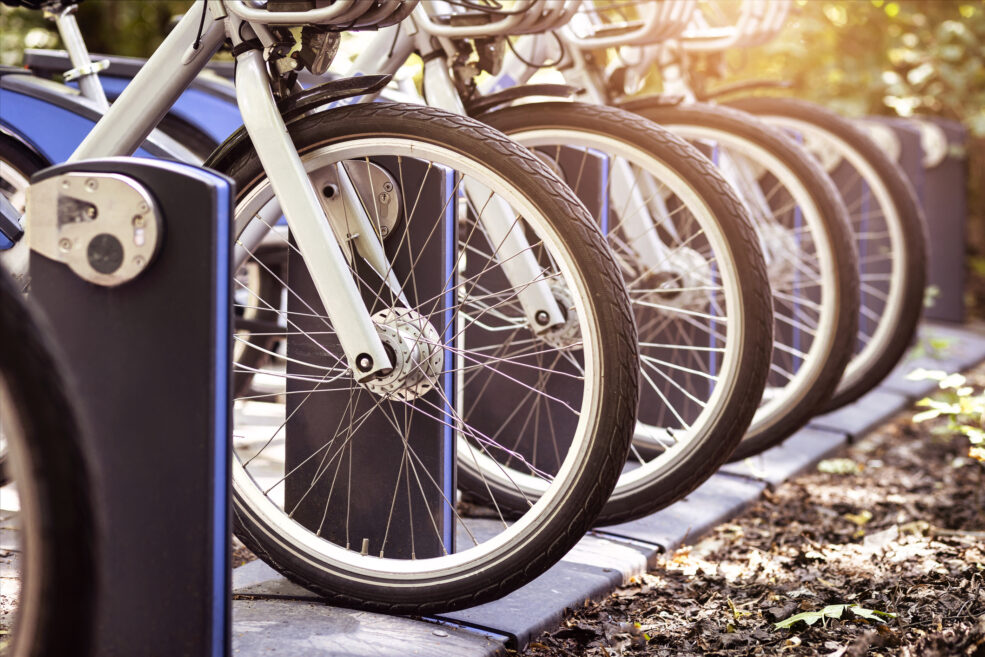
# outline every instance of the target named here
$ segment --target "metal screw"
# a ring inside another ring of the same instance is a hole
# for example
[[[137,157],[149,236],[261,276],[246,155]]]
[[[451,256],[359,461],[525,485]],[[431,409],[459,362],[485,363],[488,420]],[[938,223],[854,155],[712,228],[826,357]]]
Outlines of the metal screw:
[[[98,182],[94,179],[88,179],[85,183],[85,189],[90,192],[95,192],[98,188]]]
[[[385,205],[389,203],[391,199],[390,194],[386,192],[381,192],[378,198],[381,204]]]
[[[381,233],[384,237],[388,235],[390,231],[390,228],[386,225],[382,225],[380,231],[381,229]]]
[[[72,243],[70,239],[66,238],[62,238],[59,242],[59,248],[63,251],[69,251],[72,247]]]
[[[382,187],[383,191],[388,192],[392,192],[393,190],[393,184],[388,181],[383,183]]]
[[[145,218],[141,215],[135,215],[132,220],[133,225],[136,227],[143,227],[145,224]]]
[[[550,320],[549,314],[544,310],[538,310],[535,315],[535,320],[539,325],[544,326],[548,324]]]
[[[371,370],[373,366],[373,361],[372,357],[368,354],[360,354],[356,359],[356,365],[358,369],[362,372],[367,372]]]
[[[145,261],[143,257],[141,256],[135,256],[133,260],[133,264],[138,267],[142,267],[144,265]]]

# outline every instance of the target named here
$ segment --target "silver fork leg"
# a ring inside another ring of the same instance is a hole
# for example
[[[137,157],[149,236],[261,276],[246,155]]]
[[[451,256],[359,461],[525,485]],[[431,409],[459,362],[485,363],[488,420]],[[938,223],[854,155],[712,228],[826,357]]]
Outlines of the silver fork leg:
[[[357,380],[364,380],[393,367],[360,294],[339,244],[274,101],[265,64],[260,51],[252,50],[239,54],[236,74],[237,98],[245,126],[311,274],[315,286]]]

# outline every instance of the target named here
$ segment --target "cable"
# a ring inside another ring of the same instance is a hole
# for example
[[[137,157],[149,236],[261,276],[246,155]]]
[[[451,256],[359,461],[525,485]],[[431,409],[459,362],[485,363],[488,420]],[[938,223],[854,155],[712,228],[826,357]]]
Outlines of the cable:
[[[564,60],[565,52],[565,48],[561,39],[555,31],[549,32],[554,38],[558,46],[560,53],[557,59],[553,62],[549,62],[538,64],[529,61],[519,54],[509,37],[506,37],[506,42],[513,55],[522,63],[531,68],[537,69],[552,68],[557,66]]]
[[[203,33],[205,20],[208,4],[205,0],[202,3],[203,7],[201,15],[200,22],[196,38],[193,44],[193,50],[197,51],[201,44],[201,40]]]

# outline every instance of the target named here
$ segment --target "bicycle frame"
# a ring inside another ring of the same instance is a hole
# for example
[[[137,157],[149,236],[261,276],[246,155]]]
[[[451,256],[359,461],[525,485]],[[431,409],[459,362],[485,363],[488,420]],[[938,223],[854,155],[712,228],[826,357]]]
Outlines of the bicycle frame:
[[[342,75],[349,77],[371,74],[395,74],[415,50],[421,52],[425,62],[426,104],[466,116],[466,110],[447,68],[447,55],[455,50],[450,40],[443,38],[435,39],[441,45],[436,48],[430,35],[417,28],[412,18],[427,9],[419,5],[413,15],[399,24],[379,30],[368,42],[360,55]],[[504,273],[513,285],[520,290],[517,295],[528,321],[535,332],[563,324],[565,319],[550,287],[538,274],[540,268],[522,230],[514,230],[518,219],[502,199],[494,198],[479,218],[491,241],[497,248],[498,257]],[[474,181],[465,181],[464,190],[476,207],[483,206],[477,200],[491,197],[488,190]],[[346,102],[372,101],[377,95],[366,95]]]
[[[716,149],[713,158],[718,169],[739,196],[756,226],[765,226],[772,211],[768,201],[754,181],[756,176],[749,171],[748,164],[737,160],[725,149]],[[607,105],[612,100],[599,75],[586,60],[581,49],[565,37],[565,29],[560,33],[568,61],[562,72],[567,84],[580,88],[591,101]],[[624,55],[628,52],[635,54],[633,68],[644,71],[656,63],[663,62],[662,70],[668,93],[679,95],[687,102],[695,102],[695,97],[675,60],[661,56],[667,49],[661,46],[626,46],[621,51]],[[508,53],[500,74],[486,82],[481,89],[488,91],[527,82],[537,70],[512,53]],[[537,34],[522,38],[516,48],[527,62],[535,63],[549,61],[551,56],[545,36]],[[620,180],[629,181],[629,167],[617,167],[613,174],[613,183],[619,190]],[[761,246],[768,264],[774,259],[773,249],[761,238]],[[651,203],[649,209],[653,217],[665,216],[665,211]],[[635,243],[635,248],[644,250],[647,245]]]
[[[95,157],[127,150],[148,126],[133,119],[137,115],[163,116],[194,81],[228,33],[238,25],[248,25],[263,37],[265,29],[227,15],[222,20],[226,29],[218,29],[214,20],[202,35],[199,50],[191,49],[192,29],[199,29],[187,13],[169,38],[159,48],[115,102],[121,108],[108,117],[102,130],[94,129],[72,158]],[[325,236],[314,229],[324,222],[310,221],[312,201],[305,188],[311,188],[273,102],[263,60],[256,52],[239,55],[236,82],[238,103],[246,128],[272,183],[277,199],[288,198],[295,201],[282,208],[303,255],[325,247]],[[565,323],[564,316],[521,230],[514,230],[518,219],[502,199],[496,198],[486,206],[480,221],[498,250],[503,272],[519,290],[518,299],[532,329],[537,332]],[[375,223],[371,221],[343,167],[338,167],[342,201],[347,211],[342,217],[321,205],[338,244],[352,243],[355,250],[385,279],[395,296],[404,299],[395,275],[387,265]],[[341,321],[321,290],[338,290],[339,264],[329,261],[312,274],[332,322]],[[236,245],[235,265],[240,265],[265,235],[266,230],[248,230]],[[351,367],[354,355],[369,355],[374,364],[381,362],[373,344],[350,347],[340,327],[339,336]],[[438,106],[465,114],[450,79],[444,90],[437,91],[446,101]],[[468,179],[462,188],[471,199],[490,198],[489,189]],[[60,31],[70,34],[79,30],[67,12],[57,18]],[[338,303],[340,307],[354,307],[354,283]],[[70,52],[73,63],[89,58],[83,47]],[[223,11],[222,2],[214,0],[208,5],[208,12]],[[161,75],[170,76],[164,88],[152,84]],[[92,66],[85,77],[97,80],[98,66]],[[374,41],[384,54],[391,49],[380,41]],[[264,223],[270,225],[275,217],[264,217]],[[385,367],[366,372],[366,378]],[[176,76],[174,59],[181,62]]]
[[[362,210],[353,217],[338,216],[320,202],[278,111],[261,51],[252,48],[237,55],[237,98],[244,123],[301,252],[309,266],[311,276],[355,376],[362,382],[393,367],[348,267],[338,234],[341,225],[345,236],[359,236],[352,243],[399,296],[399,288],[395,275],[381,262],[382,248],[377,232],[357,197],[347,199],[347,208]],[[226,11],[224,0],[209,0],[201,4],[205,17],[198,13],[198,5],[182,19],[75,152],[70,161],[132,153],[208,63],[228,35],[236,47],[255,35],[263,44],[271,41],[270,33],[264,26],[251,24]],[[237,241],[233,266],[241,266],[263,235],[251,230],[252,244]],[[344,196],[355,195],[350,185],[339,185]],[[348,178],[339,165],[339,178]],[[237,235],[244,226],[237,221]],[[199,22],[205,25],[199,37]]]

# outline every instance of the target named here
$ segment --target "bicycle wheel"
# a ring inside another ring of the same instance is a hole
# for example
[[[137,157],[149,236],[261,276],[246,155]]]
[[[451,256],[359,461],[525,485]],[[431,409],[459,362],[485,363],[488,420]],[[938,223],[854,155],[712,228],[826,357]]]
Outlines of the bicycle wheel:
[[[699,151],[648,121],[622,110],[580,103],[556,102],[507,108],[479,117],[545,158],[571,187],[595,203],[595,210],[629,288],[640,337],[642,386],[638,425],[628,464],[598,522],[605,525],[646,515],[683,497],[715,472],[742,438],[760,402],[770,362],[772,313],[764,260],[748,218],[730,187]]]
[[[833,397],[821,410],[830,411],[856,400],[877,385],[897,364],[914,338],[922,309],[927,267],[925,223],[914,191],[899,168],[887,158],[870,138],[845,119],[812,103],[786,98],[755,97],[729,101],[729,105],[761,117],[768,123],[800,135],[808,151],[817,156],[838,188],[849,210],[859,256],[860,289],[861,299],[858,335],[853,356]]]
[[[0,350],[0,429],[9,450],[7,468],[12,482],[0,489],[0,530],[5,536],[5,549],[0,561],[0,577],[4,590],[0,600],[0,628],[3,632],[5,654],[16,656],[90,655],[96,584],[95,561],[95,533],[89,483],[73,413],[55,363],[35,321],[25,307],[21,295],[4,272],[0,270],[0,344],[6,346]]]
[[[0,193],[19,211],[23,213],[26,203],[26,192],[33,174],[49,165],[38,153],[33,152],[15,139],[0,130]],[[15,284],[23,290],[27,289],[29,282],[27,275],[27,260],[28,248],[26,240],[22,240],[10,250],[0,251],[0,261],[14,277]]]
[[[561,557],[590,526],[618,478],[632,436],[638,389],[636,338],[627,295],[604,240],[576,199],[538,160],[499,133],[472,120],[425,107],[376,103],[321,111],[287,121],[291,137],[325,203],[336,203],[339,166],[349,174],[364,206],[377,223],[388,264],[401,283],[396,292],[356,254],[349,252],[354,273],[396,366],[386,379],[357,384],[341,358],[331,322],[304,288],[298,270],[301,257],[279,222],[280,210],[259,161],[247,142],[219,151],[208,165],[236,179],[240,263],[264,264],[256,250],[279,251],[289,264],[281,305],[262,306],[271,315],[263,322],[240,322],[235,339],[248,350],[265,340],[263,367],[234,363],[235,370],[252,375],[251,392],[234,400],[234,514],[240,539],[286,576],[342,605],[404,613],[428,613],[474,605],[500,596],[536,577]],[[493,507],[490,518],[468,518],[449,485],[456,466],[459,472],[476,471],[489,487],[524,491],[516,508]],[[527,321],[520,296],[526,290],[546,290],[556,300],[564,321],[539,329]],[[436,431],[456,452],[444,452],[443,481],[425,463],[416,430]],[[299,454],[289,441],[296,417],[317,411],[333,417],[306,434],[315,443]],[[562,456],[556,469],[547,471],[524,450],[547,450]],[[524,259],[534,275],[520,279],[505,266]],[[507,218],[506,235],[493,237],[494,211]],[[511,253],[502,246],[519,235],[529,246]],[[382,499],[383,511],[372,517],[359,509]],[[359,478],[359,463],[368,463],[374,476]]]
[[[26,203],[26,193],[32,175],[47,164],[36,154],[31,152],[13,138],[0,132],[0,193],[22,214]],[[15,279],[15,285],[23,291],[28,286],[27,269],[27,245],[25,239],[21,243],[6,251],[0,251],[0,264],[10,271],[23,273]],[[0,487],[7,482],[6,465],[7,456],[5,443],[0,436]]]
[[[832,181],[805,151],[780,131],[770,127],[750,115],[727,108],[701,104],[669,106],[654,101],[629,103],[632,110],[705,149],[718,163],[750,209],[766,255],[774,307],[774,341],[771,370],[766,393],[746,436],[730,458],[739,461],[777,444],[805,425],[834,393],[852,355],[858,327],[859,301],[858,262],[848,213]]]

